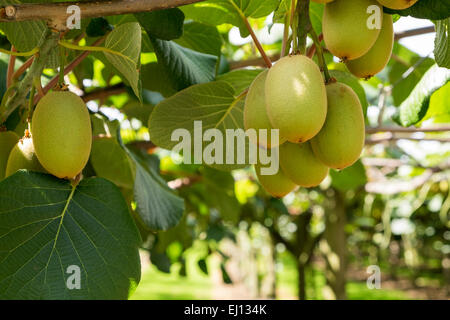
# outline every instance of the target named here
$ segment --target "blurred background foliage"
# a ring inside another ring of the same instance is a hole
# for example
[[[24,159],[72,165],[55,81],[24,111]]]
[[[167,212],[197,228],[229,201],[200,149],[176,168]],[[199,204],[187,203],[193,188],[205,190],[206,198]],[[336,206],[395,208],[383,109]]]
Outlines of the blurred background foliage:
[[[282,199],[270,198],[258,184],[253,171],[248,168],[225,172],[202,165],[177,164],[180,156],[153,146],[146,123],[154,107],[188,85],[174,80],[158,59],[158,42],[144,36],[140,64],[143,106],[117,70],[100,54],[92,54],[68,76],[73,90],[81,92],[91,111],[95,134],[102,138],[95,141],[91,160],[85,173],[108,178],[120,187],[139,226],[144,241],[141,248],[143,276],[140,286],[132,298],[141,299],[281,298],[294,299],[407,299],[448,298],[450,293],[450,187],[450,108],[449,103],[450,87],[448,83],[430,94],[426,115],[410,130],[389,130],[400,126],[394,121],[395,115],[427,72],[435,65],[432,45],[417,36],[417,47],[425,46],[428,54],[419,53],[397,41],[390,62],[383,72],[367,81],[358,80],[346,72],[345,66],[326,52],[325,57],[333,77],[352,86],[364,107],[368,131],[366,145],[361,160],[345,170],[332,172],[319,187],[308,189],[301,188]],[[169,42],[186,50],[182,59],[194,62],[213,57],[214,79],[226,79],[237,91],[245,89],[264,64],[241,21],[234,17],[227,19],[198,9],[199,4],[184,7],[183,33]],[[165,231],[153,231],[144,226],[133,198],[133,172],[139,170],[113,138],[118,134],[141,166],[157,174],[184,200],[185,210],[177,225]],[[259,1],[261,10],[249,13],[248,18],[269,57],[275,61],[281,52],[285,1]],[[79,40],[80,45],[89,44],[122,23],[139,20],[139,16],[126,15],[85,20],[82,30],[69,33],[68,37]],[[370,290],[366,284],[370,264],[380,266],[382,274],[381,290]],[[311,3],[312,22],[319,34],[322,5]],[[15,121],[15,130],[22,134],[26,124],[18,111],[9,121]],[[1,53],[0,76],[6,75],[8,58]],[[395,25],[407,21],[411,30],[419,20],[401,17]],[[56,74],[54,70],[46,69],[43,84]],[[446,127],[438,132],[419,131],[431,127]],[[2,35],[0,45],[9,49],[9,41]],[[0,91],[5,91],[5,79],[0,79]],[[144,27],[144,35],[157,31]],[[173,38],[169,33],[157,36]],[[18,66],[26,60],[17,58]]]

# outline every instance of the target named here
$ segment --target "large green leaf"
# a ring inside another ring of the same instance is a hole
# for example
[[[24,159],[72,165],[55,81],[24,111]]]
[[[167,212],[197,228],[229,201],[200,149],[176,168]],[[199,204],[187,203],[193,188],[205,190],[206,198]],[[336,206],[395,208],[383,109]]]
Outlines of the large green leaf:
[[[436,63],[441,67],[450,68],[450,47],[449,42],[450,22],[450,18],[446,18],[448,19],[440,20],[435,22],[436,27],[436,31],[435,46],[434,52]]]
[[[216,56],[200,53],[183,47],[172,41],[167,41],[151,38],[152,43],[159,62],[164,68],[169,77],[172,86],[178,91],[195,84],[210,82],[214,79],[217,60]]]
[[[193,50],[199,52],[212,55],[219,56],[221,52],[222,40],[221,36],[215,26],[206,25],[198,22],[193,21],[189,21],[184,24],[184,30],[183,35],[181,38],[174,40],[177,43],[182,46]]]
[[[90,159],[92,165],[98,177],[101,177],[110,180],[120,187],[132,189],[133,188],[135,173],[134,163],[130,159],[124,150],[120,146],[115,138],[103,137],[105,138],[98,138],[93,141]]]
[[[183,29],[184,13],[180,9],[176,8],[170,8],[170,9],[154,11],[150,12],[144,12],[135,14],[135,16],[141,25],[149,36],[163,40],[171,40],[176,39],[181,37],[183,33]]]
[[[168,97],[177,92],[172,85],[170,76],[162,63],[153,62],[141,66],[141,74],[142,88],[152,91],[160,92],[164,97]]]
[[[393,102],[395,106],[399,106],[409,95],[428,69],[435,64],[434,60],[430,58],[420,56],[396,42],[394,43],[393,54],[398,58],[394,59],[391,59],[387,66],[389,83],[393,86],[392,93]]]
[[[0,299],[126,299],[136,287],[140,279],[140,262],[138,248],[141,240],[124,200],[118,188],[106,180],[99,178],[91,178],[81,181],[78,186],[72,186],[67,180],[61,180],[49,175],[20,171],[0,183]],[[80,273],[80,288],[70,290],[72,272],[71,268],[79,269]]]
[[[128,59],[119,55],[105,52],[104,53],[107,59],[122,75],[128,82],[132,88],[136,96],[142,101],[139,79],[138,67],[140,62],[139,60],[141,49],[141,30],[140,25],[136,22],[129,22],[120,25],[113,30],[107,37],[105,41],[105,47],[120,53],[129,58]]]
[[[448,83],[442,87],[434,93],[432,95],[430,100],[430,104],[427,113],[422,121],[431,119],[435,123],[450,123],[450,109],[449,105],[450,97],[450,83]]]
[[[427,112],[429,105],[431,95],[437,90],[446,84],[450,79],[450,70],[446,68],[441,68],[436,65],[429,69],[404,102],[400,106],[397,113],[395,115],[393,119],[401,125],[406,127],[417,123],[423,119]]]
[[[410,16],[423,19],[438,20],[448,18],[450,15],[450,2],[445,0],[420,0],[410,8],[402,10],[395,10],[387,8],[383,8],[385,12],[393,14],[398,14],[402,16]]]
[[[218,25],[226,23],[239,27],[240,31],[242,37],[247,37],[249,33],[243,21],[242,16],[253,18],[258,18],[266,16],[272,12],[277,8],[279,0],[209,0],[182,7],[182,9],[186,16],[188,18],[207,24],[214,25]]]
[[[136,156],[130,153],[131,157],[135,160],[136,166],[136,174],[134,188],[134,195],[138,212],[142,220],[147,227],[153,230],[166,230],[177,225],[183,215],[184,209],[184,200],[176,195],[168,187],[165,181],[151,168],[145,165],[136,158]]]
[[[26,52],[42,45],[46,33],[48,29],[44,21],[23,21],[21,22],[4,22],[0,23],[0,28],[5,34],[12,45],[20,52]],[[55,68],[59,66],[59,62],[58,57],[59,57],[57,47],[56,49],[51,50],[44,65],[49,68]],[[49,0],[29,0],[25,1],[13,0],[0,0],[0,6],[4,6],[9,4],[32,3],[52,2]]]
[[[213,60],[209,55],[219,56],[222,43],[222,39],[216,27],[209,26],[197,22],[191,21],[184,24],[184,32],[183,36],[175,41],[179,46],[168,43],[163,43],[172,49],[172,56],[169,57],[163,54],[158,55],[164,59],[157,63],[149,63],[142,66],[141,71],[142,87],[148,90],[160,92],[164,97],[169,97],[178,91],[191,84],[206,82],[214,76],[215,66],[213,70]],[[178,66],[171,65],[171,61],[182,62]],[[180,75],[187,79],[179,78]],[[196,70],[197,64],[200,69]],[[207,55],[201,55],[202,53]]]
[[[245,90],[248,89],[251,84],[255,78],[259,73],[263,71],[263,69],[241,69],[237,70],[234,70],[225,74],[218,76],[217,80],[226,82],[235,89],[235,94],[239,94]]]
[[[194,139],[202,139],[204,131],[208,129],[218,129],[221,133],[224,148],[232,142],[227,139],[226,132],[227,129],[243,129],[243,116],[244,96],[236,98],[235,90],[227,83],[223,81],[217,81],[204,84],[196,85],[186,89],[167,99],[158,104],[154,109],[150,117],[149,124],[150,136],[153,143],[163,148],[172,150],[180,141],[172,141],[172,134],[178,129],[186,129],[190,134],[192,145],[194,144]],[[218,169],[228,170],[245,167],[247,163],[248,153],[245,152],[246,158],[244,164],[237,164],[236,160],[233,164],[209,164]],[[196,137],[194,133],[195,121],[201,121],[202,130],[201,137]],[[246,139],[245,151],[248,150],[248,139]],[[210,144],[210,142],[202,141],[204,146]],[[237,154],[235,149],[233,154],[237,160]],[[191,162],[194,163],[194,156],[191,156]],[[224,149],[223,156],[228,155]],[[225,163],[225,159],[221,159],[223,163]],[[239,145],[235,144],[235,148]]]
[[[134,181],[134,198],[141,222],[148,228],[154,230],[166,230],[177,225],[183,215],[184,209],[184,200],[175,194],[167,185],[167,184],[149,163],[128,149],[123,143],[119,133],[118,135],[119,143],[134,163],[136,175]]]
[[[41,44],[47,29],[45,22],[41,21],[24,21],[22,22],[4,22],[0,23],[0,28],[6,35],[8,39],[15,48],[19,51],[29,51]],[[0,0],[0,4],[2,7],[10,4],[14,4],[40,2],[48,2],[50,1],[27,0],[29,1],[9,0]]]
[[[133,119],[133,118],[138,120],[142,122],[144,125],[148,123],[148,119],[150,114],[153,109],[154,105],[150,104],[151,103],[146,103],[145,98],[147,92],[146,89],[143,93],[144,100],[144,104],[141,104],[139,101],[130,99],[121,109],[121,112],[125,114],[129,120]]]
[[[310,2],[310,9],[309,11],[311,24],[315,31],[318,35],[322,33],[322,20],[324,8],[323,4],[316,3],[314,2]]]

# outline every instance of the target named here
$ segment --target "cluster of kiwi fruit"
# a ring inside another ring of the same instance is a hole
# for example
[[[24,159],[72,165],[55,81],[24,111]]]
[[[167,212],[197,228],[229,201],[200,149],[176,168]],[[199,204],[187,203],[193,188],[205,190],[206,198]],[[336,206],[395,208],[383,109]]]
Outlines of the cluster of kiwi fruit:
[[[92,144],[92,133],[89,113],[83,100],[75,94],[68,91],[52,91],[44,96],[37,105],[31,121],[31,132],[26,130],[24,138],[19,138],[15,132],[9,131],[0,131],[0,181],[21,169],[32,171],[48,173],[62,179],[73,179],[82,171],[88,161]]]
[[[379,6],[379,12],[382,13],[382,5],[394,9],[403,9],[413,5],[418,0],[333,0],[328,2],[325,6],[323,18],[323,31],[324,41],[327,48],[333,55],[339,58],[346,64],[347,68],[351,73],[360,78],[368,79],[383,70],[390,58],[392,53],[394,38],[393,23],[392,16],[388,14],[383,14],[379,17],[380,27],[368,23],[369,16],[367,12],[369,7]]]
[[[271,68],[260,73],[254,80],[250,87],[246,98],[244,110],[244,121],[245,129],[266,130],[279,129],[279,142],[276,146],[266,141],[272,141],[269,133],[266,138],[253,141],[261,148],[279,148],[280,171],[273,175],[261,175],[261,168],[265,166],[259,163],[254,166],[259,181],[266,191],[275,197],[282,197],[294,190],[297,186],[312,187],[319,185],[327,176],[330,168],[340,170],[352,165],[358,160],[364,146],[365,134],[365,127],[362,107],[358,97],[352,88],[342,83],[331,81],[325,85],[320,69],[312,59],[302,55],[291,55],[282,58]],[[382,5],[394,9],[404,9],[414,4],[417,0],[314,0],[325,4],[323,20],[323,34],[326,47],[331,53],[345,62],[349,71],[358,77],[367,79],[381,71],[389,61],[392,51],[394,37],[392,16],[383,13],[381,28],[370,29],[367,23],[368,17],[367,8],[372,5],[377,5],[382,15]]]

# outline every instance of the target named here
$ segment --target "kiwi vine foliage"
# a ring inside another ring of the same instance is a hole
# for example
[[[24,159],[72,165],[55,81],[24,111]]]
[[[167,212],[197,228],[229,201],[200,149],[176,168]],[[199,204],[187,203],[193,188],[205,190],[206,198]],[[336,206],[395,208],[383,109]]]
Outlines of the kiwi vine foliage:
[[[286,57],[268,71],[265,83],[254,96],[277,105],[262,123],[280,126],[308,115],[309,105],[314,104],[314,119],[306,132],[299,132],[295,125],[288,125],[281,151],[281,172],[274,176],[262,176],[248,164],[207,165],[177,163],[178,156],[169,153],[175,144],[170,137],[175,128],[193,132],[194,121],[202,120],[204,128],[215,128],[222,132],[256,126],[244,119],[247,91],[257,77],[263,78],[263,61],[251,41],[237,45],[232,35],[249,36],[248,22],[262,42],[262,47],[273,62],[279,58],[283,45],[281,37],[276,38],[277,24],[289,21],[291,0],[207,0],[178,8],[133,14],[81,19],[81,28],[64,33],[63,63],[69,72],[65,79],[73,91],[84,99],[90,111],[82,125],[60,130],[59,138],[70,143],[85,142],[81,149],[73,150],[72,160],[83,167],[82,174],[72,181],[79,168],[58,175],[52,168],[64,161],[60,150],[43,166],[37,161],[42,143],[30,148],[27,118],[31,115],[28,98],[32,86],[39,80],[45,92],[52,78],[58,78],[58,68],[61,64],[58,40],[44,21],[0,22],[0,49],[22,52],[40,48],[47,54],[35,56],[33,64],[15,79],[9,67],[13,60],[16,73],[29,57],[10,58],[8,54],[0,53],[0,92],[2,96],[0,146],[0,299],[128,299],[138,287],[141,276],[140,250],[149,252],[152,264],[165,273],[174,265],[179,266],[180,274],[186,274],[185,251],[198,250],[197,265],[208,275],[207,259],[220,254],[220,271],[225,282],[233,281],[226,269],[231,256],[220,249],[226,239],[238,244],[241,231],[248,237],[263,237],[268,247],[280,242],[296,260],[299,274],[311,263],[313,255],[335,254],[340,258],[350,255],[360,262],[362,256],[373,258],[373,248],[382,258],[393,243],[409,253],[401,262],[413,270],[438,262],[448,261],[449,153],[448,147],[450,56],[448,34],[450,7],[447,1],[420,0],[408,9],[384,8],[384,21],[410,15],[432,21],[436,27],[434,57],[422,57],[395,41],[392,46],[392,56],[374,46],[381,32],[361,33],[355,38],[353,23],[363,25],[364,19],[355,19],[356,8],[378,3],[374,0],[341,0],[308,2],[311,29],[318,35],[324,34],[324,62],[336,83],[325,85],[320,72],[324,70],[317,53],[312,57]],[[314,96],[304,98],[301,113],[290,117],[275,113],[288,102],[286,78],[296,78],[302,72],[313,82]],[[363,129],[405,128],[439,126],[447,129],[435,133],[377,136]],[[352,67],[352,61],[368,53],[371,47],[383,60]],[[344,123],[353,131],[347,145],[336,139],[336,123]],[[331,117],[329,107],[343,100],[349,112]],[[71,266],[79,266],[81,288],[71,291],[69,284],[74,280]],[[335,298],[346,298],[346,293],[330,279],[326,279]],[[400,137],[414,144],[425,156],[419,156],[397,141]],[[82,116],[75,112],[57,122],[60,128]],[[348,94],[330,102],[334,87],[344,88]],[[330,213],[345,215],[342,224],[329,222]],[[103,48],[89,53],[74,47],[94,45]],[[393,34],[391,30],[381,45],[383,49],[390,48]],[[304,59],[303,63],[290,65],[277,74],[287,60]],[[425,147],[417,139],[440,143],[439,148]],[[21,0],[0,0],[0,5],[21,4]],[[16,154],[15,166],[7,170],[10,154]],[[366,73],[353,70],[362,66],[373,68]],[[346,281],[341,269],[334,278]],[[299,295],[304,299],[306,294],[299,283]],[[276,40],[263,39],[268,31]],[[330,159],[330,153],[339,154],[340,159]],[[349,46],[359,55],[348,55]],[[338,63],[332,54],[348,63]],[[305,167],[315,169],[305,176]],[[360,160],[359,155],[365,141],[366,145]],[[343,2],[356,4],[344,8]]]

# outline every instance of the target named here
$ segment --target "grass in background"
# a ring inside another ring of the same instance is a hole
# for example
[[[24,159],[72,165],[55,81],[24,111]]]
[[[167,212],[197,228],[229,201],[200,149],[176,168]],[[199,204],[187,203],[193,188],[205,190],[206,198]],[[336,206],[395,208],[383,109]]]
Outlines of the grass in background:
[[[173,268],[172,273],[168,274],[159,271],[153,266],[143,273],[140,284],[131,299],[136,300],[206,300],[213,299],[213,284],[210,278],[202,274],[196,265],[195,255],[188,255],[186,259],[188,266],[187,272],[188,276],[184,277],[178,275],[177,268]],[[279,267],[277,272],[278,284],[277,292],[280,299],[295,299],[297,295],[297,275],[294,258],[286,254],[280,254]],[[408,295],[404,292],[399,290],[368,289],[365,282],[358,282],[350,281],[347,285],[347,295],[350,300],[404,300],[409,299]],[[306,275],[307,281],[307,295],[308,299],[324,299],[321,292],[325,282],[325,278],[322,272],[316,269],[309,268]]]
[[[136,291],[130,299],[134,300],[207,300],[212,299],[212,283],[208,277],[183,277],[178,275],[174,272],[170,274],[166,274],[157,270],[155,267],[151,266],[150,269],[143,273],[141,281]]]

